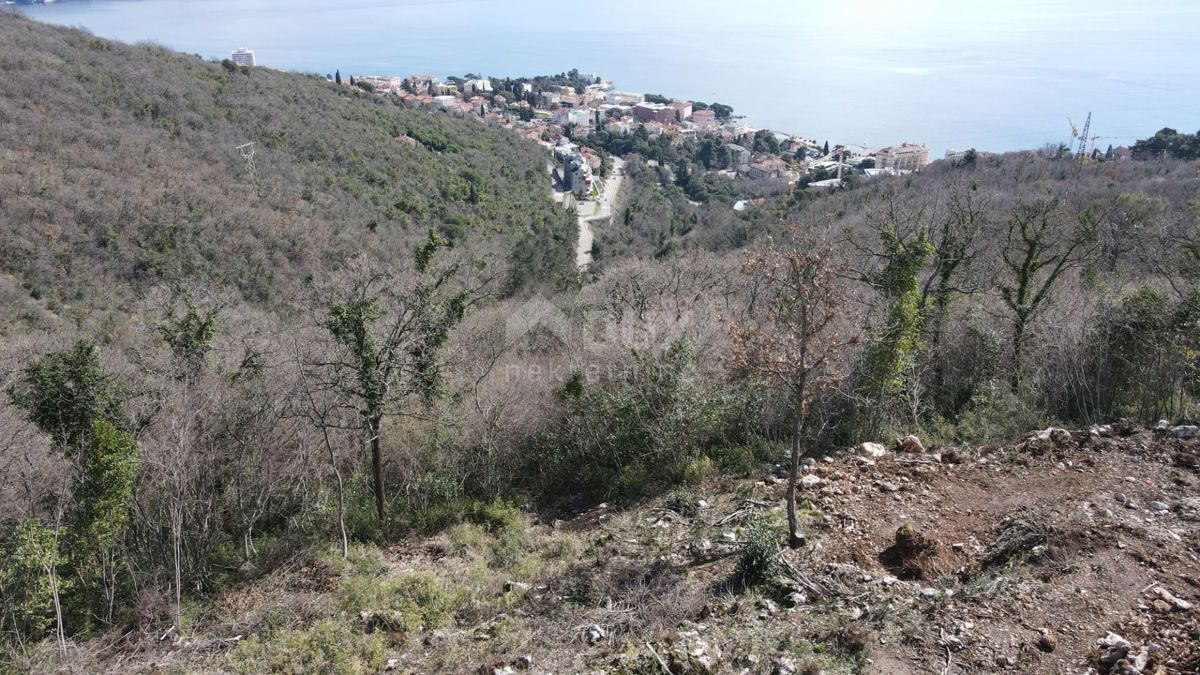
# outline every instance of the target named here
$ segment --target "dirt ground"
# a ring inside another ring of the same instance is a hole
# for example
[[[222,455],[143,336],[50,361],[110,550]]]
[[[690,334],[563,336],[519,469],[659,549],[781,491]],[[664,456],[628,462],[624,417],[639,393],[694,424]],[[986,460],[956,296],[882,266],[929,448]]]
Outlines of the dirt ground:
[[[239,637],[261,633],[263,642],[291,634],[307,645],[306,632],[321,620],[339,622],[355,641],[375,630],[358,612],[332,609],[369,594],[361,590],[405,575],[426,574],[466,594],[446,623],[409,634],[389,633],[386,649],[354,668],[320,667],[333,672],[460,673],[630,673],[713,674],[1108,673],[1175,675],[1200,671],[1200,439],[1177,439],[1172,433],[1119,425],[1095,433],[1055,431],[1002,447],[889,450],[873,457],[862,447],[806,464],[800,511],[807,546],[783,552],[784,567],[773,581],[748,589],[738,581],[738,562],[758,522],[782,533],[786,484],[778,467],[769,475],[717,479],[625,510],[602,506],[568,519],[527,524],[504,535],[464,526],[430,539],[403,542],[380,552],[368,576],[318,563],[280,573],[220,598],[206,621],[186,639],[125,639],[117,649],[97,650],[81,671],[247,672]]]

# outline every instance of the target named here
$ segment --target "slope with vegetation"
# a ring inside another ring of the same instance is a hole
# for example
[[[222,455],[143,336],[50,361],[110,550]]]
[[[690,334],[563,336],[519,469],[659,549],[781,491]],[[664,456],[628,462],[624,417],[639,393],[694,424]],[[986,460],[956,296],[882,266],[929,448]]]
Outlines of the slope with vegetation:
[[[1115,673],[1120,659],[1173,673],[1194,669],[1197,531],[1192,524],[1200,395],[1200,228],[1194,163],[1171,159],[1084,165],[1052,151],[981,157],[828,195],[775,194],[747,213],[694,211],[675,175],[650,166],[607,235],[619,243],[580,287],[571,263],[570,220],[548,199],[544,155],[510,135],[438,113],[410,111],[316,78],[208,63],[151,46],[128,47],[3,16],[4,171],[0,365],[0,635],[5,669],[323,671],[511,669],[635,672],[787,672],[789,667],[848,672],[1055,672],[1089,666]],[[253,178],[234,147],[250,138],[259,142]],[[1114,590],[1105,581],[1136,578],[1150,598]],[[861,444],[895,438],[908,455]]]
[[[127,313],[136,295],[129,290],[163,283],[184,286],[197,282],[231,289],[236,296],[270,309],[287,305],[305,282],[364,250],[383,259],[403,254],[431,228],[450,238],[497,234],[494,256],[513,261],[510,287],[560,287],[574,281],[571,252],[575,234],[570,219],[549,199],[543,151],[510,134],[447,115],[407,110],[320,78],[204,61],[148,44],[129,46],[31,22],[7,11],[0,18],[0,118],[5,244],[0,251],[0,303],[18,325],[41,325],[57,317],[83,322],[115,304]],[[252,174],[236,146],[255,141]]]

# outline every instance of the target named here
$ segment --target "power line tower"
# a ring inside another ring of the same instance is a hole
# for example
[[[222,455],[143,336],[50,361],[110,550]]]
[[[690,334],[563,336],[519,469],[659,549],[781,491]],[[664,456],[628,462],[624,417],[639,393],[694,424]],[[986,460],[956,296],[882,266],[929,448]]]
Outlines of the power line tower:
[[[257,183],[257,171],[254,160],[256,142],[249,142],[235,147],[239,152],[244,160],[248,178],[251,183]]]

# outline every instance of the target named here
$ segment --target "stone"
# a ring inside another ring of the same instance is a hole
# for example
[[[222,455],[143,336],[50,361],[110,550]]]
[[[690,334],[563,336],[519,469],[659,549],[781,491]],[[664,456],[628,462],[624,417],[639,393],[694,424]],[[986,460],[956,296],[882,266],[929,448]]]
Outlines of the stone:
[[[720,648],[703,640],[697,631],[688,631],[681,634],[669,651],[667,655],[672,672],[700,675],[713,675],[718,671],[722,655]]]
[[[1126,657],[1132,646],[1129,642],[1119,635],[1110,632],[1103,638],[1097,641],[1097,645],[1105,650],[1099,660],[1100,666],[1104,669],[1111,669],[1120,661]]]
[[[822,479],[820,477],[813,475],[805,475],[800,480],[800,484],[803,489],[813,489],[822,483]]]
[[[1172,605],[1175,610],[1182,611],[1189,611],[1193,607],[1192,603],[1175,596],[1165,588],[1157,587],[1153,590],[1157,596],[1164,601]]]
[[[604,640],[606,636],[605,630],[598,625],[594,624],[589,626],[586,632],[586,637],[588,644],[593,645],[597,644]]]
[[[1041,651],[1047,653],[1052,653],[1055,649],[1057,645],[1057,640],[1054,635],[1047,631],[1041,635],[1037,643],[1037,648]]]
[[[1173,436],[1178,439],[1186,440],[1195,438],[1200,431],[1200,427],[1193,425],[1181,425],[1171,429]]]
[[[758,601],[756,605],[759,610],[760,617],[771,616],[779,612],[779,605],[773,601],[767,598],[763,598]]]
[[[793,675],[798,672],[796,664],[790,657],[781,657],[773,663],[772,672],[771,670],[772,675]]]
[[[1148,505],[1151,511],[1160,512],[1166,512],[1170,510],[1169,505],[1163,502],[1159,501],[1151,501]]]
[[[1098,646],[1109,648],[1119,647],[1123,648],[1127,651],[1132,648],[1132,644],[1116,633],[1108,632],[1105,637],[1098,640],[1097,642]]]
[[[919,438],[914,435],[909,435],[896,440],[896,450],[900,452],[920,454],[924,454],[926,451]]]
[[[1178,511],[1181,517],[1186,520],[1196,522],[1200,522],[1200,497],[1190,497],[1182,500],[1178,506]]]
[[[1129,500],[1127,495],[1123,493],[1116,493],[1114,496],[1115,501],[1119,503],[1124,504]]]
[[[393,658],[389,658],[384,667],[384,671],[390,672],[396,670],[398,663],[397,659]]]
[[[784,599],[785,604],[792,608],[800,607],[808,603],[808,596],[802,592],[797,591],[788,594]]]
[[[1111,425],[1092,425],[1089,430],[1090,435],[1101,437],[1108,437],[1112,435],[1112,429]]]
[[[504,592],[514,592],[525,593],[529,591],[531,587],[529,583],[520,582],[509,580],[504,583],[503,588]]]
[[[896,484],[889,482],[883,481],[876,483],[880,489],[884,492],[893,493],[899,490],[899,488]]]
[[[492,668],[492,675],[515,675],[516,671],[510,666],[505,666],[501,668]]]
[[[854,448],[855,453],[865,457],[876,458],[884,457],[887,453],[886,447],[881,444],[873,442],[864,442]]]
[[[533,667],[533,658],[529,655],[522,655],[517,658],[514,663],[515,667],[520,670],[527,670]]]
[[[1171,428],[1171,423],[1167,420],[1163,419],[1158,421],[1154,427],[1154,431],[1160,433],[1164,433],[1169,432]]]

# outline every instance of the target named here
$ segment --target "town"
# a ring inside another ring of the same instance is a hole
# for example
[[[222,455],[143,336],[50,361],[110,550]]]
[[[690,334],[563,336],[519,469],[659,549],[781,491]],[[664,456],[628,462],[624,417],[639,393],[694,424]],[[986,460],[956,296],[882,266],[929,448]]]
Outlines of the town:
[[[827,190],[842,187],[851,175],[866,178],[918,171],[930,162],[926,146],[907,142],[887,147],[869,147],[829,143],[750,126],[728,106],[617,90],[613,83],[591,73],[572,70],[561,75],[508,79],[488,79],[474,74],[443,79],[431,76],[361,76],[343,79],[339,73],[330,77],[340,84],[382,96],[394,96],[408,106],[442,108],[452,113],[477,117],[490,124],[510,129],[551,149],[562,168],[563,189],[582,199],[597,197],[603,190],[597,176],[609,175],[609,155],[622,155],[619,149],[629,143],[612,143],[611,138],[639,136],[649,145],[665,143],[676,148],[687,145],[708,173],[732,179]],[[946,158],[961,158],[966,152],[949,151]]]

